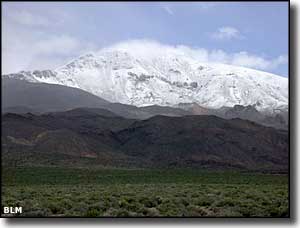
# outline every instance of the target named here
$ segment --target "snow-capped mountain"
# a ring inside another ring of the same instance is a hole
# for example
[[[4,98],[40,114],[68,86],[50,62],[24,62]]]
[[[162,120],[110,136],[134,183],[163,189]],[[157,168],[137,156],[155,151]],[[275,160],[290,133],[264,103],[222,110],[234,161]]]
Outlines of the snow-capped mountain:
[[[195,59],[184,54],[170,53],[166,51],[164,55],[150,56],[136,56],[129,51],[110,49],[112,50],[104,50],[96,54],[92,53],[81,56],[65,65],[54,70],[24,72],[24,71],[14,74],[5,75],[2,77],[17,78],[32,82],[40,82],[56,84],[79,88],[112,102],[118,102],[138,106],[156,105],[167,106],[172,106],[182,103],[196,103],[203,107],[210,108],[219,108],[225,106],[232,107],[235,105],[254,105],[258,111],[268,111],[273,112],[277,110],[288,110],[288,79],[277,75],[247,68],[221,64],[199,62]]]

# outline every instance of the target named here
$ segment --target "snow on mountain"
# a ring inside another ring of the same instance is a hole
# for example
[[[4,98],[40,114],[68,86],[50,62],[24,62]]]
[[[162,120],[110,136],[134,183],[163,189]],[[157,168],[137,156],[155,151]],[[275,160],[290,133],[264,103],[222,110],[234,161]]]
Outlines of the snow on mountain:
[[[288,110],[288,79],[277,75],[247,68],[229,65],[214,63],[199,62],[194,58],[183,53],[176,53],[167,50],[156,55],[149,56],[140,54],[135,56],[130,50],[114,49],[104,49],[96,54],[92,53],[81,56],[65,65],[54,70],[25,72],[23,71],[15,74],[5,75],[3,77],[18,78],[32,82],[42,82],[62,85],[79,88],[112,102],[117,102],[139,106],[157,105],[168,106],[172,106],[182,103],[190,103],[194,102],[206,108],[219,108],[225,106],[232,107],[235,105],[254,105],[259,110],[265,111]]]

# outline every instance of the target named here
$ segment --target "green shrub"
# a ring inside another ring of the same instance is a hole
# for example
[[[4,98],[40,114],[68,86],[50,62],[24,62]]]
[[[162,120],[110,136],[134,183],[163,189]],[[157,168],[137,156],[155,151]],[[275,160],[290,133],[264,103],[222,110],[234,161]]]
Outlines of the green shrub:
[[[93,208],[91,209],[90,209],[86,212],[85,216],[88,217],[98,217],[100,214],[98,210]]]

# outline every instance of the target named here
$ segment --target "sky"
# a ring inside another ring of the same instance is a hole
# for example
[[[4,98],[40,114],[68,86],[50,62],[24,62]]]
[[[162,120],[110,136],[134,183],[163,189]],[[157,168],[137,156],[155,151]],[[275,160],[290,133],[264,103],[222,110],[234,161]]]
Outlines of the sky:
[[[95,52],[108,47],[134,43],[136,47],[162,48],[167,47],[193,52],[202,61],[212,61],[248,67],[265,71],[288,77],[288,2],[133,2],[18,2],[2,2],[2,74],[17,72],[23,70],[48,69],[54,69],[83,54],[91,51]]]

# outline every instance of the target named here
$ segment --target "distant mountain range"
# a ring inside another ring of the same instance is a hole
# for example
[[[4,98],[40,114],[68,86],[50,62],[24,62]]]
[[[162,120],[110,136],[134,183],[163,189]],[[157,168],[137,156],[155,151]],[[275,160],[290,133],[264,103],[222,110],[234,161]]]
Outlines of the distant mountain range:
[[[5,164],[22,165],[102,166],[152,168],[186,167],[286,172],[288,168],[288,79],[272,74],[246,68],[212,63],[200,63],[193,58],[179,53],[169,53],[167,49],[163,56],[134,55],[130,50],[106,50],[96,54],[84,55],[57,69],[15,73],[2,76],[2,157]]]

